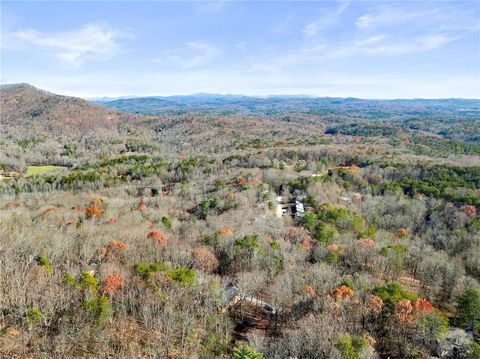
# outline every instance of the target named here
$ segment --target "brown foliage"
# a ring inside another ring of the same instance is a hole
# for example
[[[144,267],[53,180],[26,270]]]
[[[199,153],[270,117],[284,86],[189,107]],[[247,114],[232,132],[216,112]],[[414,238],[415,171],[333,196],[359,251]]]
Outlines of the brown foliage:
[[[471,205],[464,205],[460,207],[460,210],[464,213],[470,218],[475,218],[477,215],[477,210],[475,206]]]
[[[402,299],[404,300],[401,300],[395,304],[395,314],[398,320],[402,323],[408,325],[412,324],[413,318],[412,314],[413,310],[413,307],[411,301],[407,299]]]
[[[372,314],[377,315],[381,313],[384,304],[382,299],[378,296],[373,294],[371,294],[366,297],[365,302],[365,306],[368,312]]]
[[[193,250],[193,253],[196,261],[198,265],[203,271],[208,272],[212,272],[217,268],[219,263],[214,253],[209,250],[208,248],[204,247],[198,247]]]

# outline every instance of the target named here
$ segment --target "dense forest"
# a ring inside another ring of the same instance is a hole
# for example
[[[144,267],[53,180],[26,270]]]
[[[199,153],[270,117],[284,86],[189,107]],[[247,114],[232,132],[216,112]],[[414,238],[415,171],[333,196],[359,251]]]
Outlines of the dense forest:
[[[356,99],[219,97],[215,96],[118,100],[98,104],[44,92],[27,85],[10,85],[1,88],[0,195],[0,357],[5,358],[298,358],[480,358],[480,101],[448,100],[365,101]]]

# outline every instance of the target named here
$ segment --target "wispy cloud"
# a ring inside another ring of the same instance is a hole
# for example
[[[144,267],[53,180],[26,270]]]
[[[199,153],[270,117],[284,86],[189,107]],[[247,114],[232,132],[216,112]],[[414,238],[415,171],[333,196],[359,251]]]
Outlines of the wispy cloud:
[[[221,54],[221,50],[214,45],[205,41],[196,40],[198,41],[191,41],[184,44],[184,47],[178,49],[168,50],[164,51],[163,56],[153,59],[153,62],[158,63],[162,63],[171,62],[176,63],[187,69],[199,67],[208,64],[217,58]]]
[[[334,10],[325,11],[322,15],[315,20],[305,25],[302,31],[304,35],[308,37],[316,35],[322,30],[337,23],[342,13],[347,9],[349,5],[349,1],[342,1],[338,7]]]
[[[390,7],[387,8],[383,7],[375,12],[371,13],[364,14],[357,18],[355,24],[357,28],[362,29],[384,26],[392,26],[415,20],[428,18],[434,15],[434,11],[408,11],[397,9]]]
[[[29,29],[12,32],[3,35],[2,46],[4,47],[18,49],[33,48],[53,55],[65,62],[78,67],[87,61],[102,61],[109,60],[119,52],[120,48],[120,40],[127,38],[131,38],[131,35],[121,30],[112,28],[104,24],[88,24],[79,29],[67,32],[48,34]]]
[[[357,29],[364,30],[384,28],[390,28],[399,25],[409,25],[414,28],[424,28],[426,27],[447,30],[479,30],[480,21],[478,17],[478,9],[469,11],[462,8],[452,7],[445,7],[440,10],[434,7],[422,8],[401,8],[397,6],[382,6],[373,9],[356,18],[355,25]]]
[[[194,41],[186,43],[187,48],[193,52],[193,56],[184,63],[185,68],[189,68],[196,67],[208,63],[213,60],[221,53],[220,49],[213,45],[206,42],[200,41]]]
[[[222,12],[224,8],[228,1],[229,0],[220,0],[216,1],[212,1],[202,2],[197,8],[198,12],[205,13],[209,14],[214,13],[218,13]]]

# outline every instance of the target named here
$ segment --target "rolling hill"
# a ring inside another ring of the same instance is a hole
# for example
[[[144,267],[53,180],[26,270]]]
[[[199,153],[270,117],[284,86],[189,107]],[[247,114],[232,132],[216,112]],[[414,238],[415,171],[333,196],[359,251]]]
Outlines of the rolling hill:
[[[6,128],[31,126],[41,131],[47,131],[51,133],[62,133],[73,132],[78,134],[93,131],[99,128],[109,128],[115,125],[120,118],[129,116],[79,98],[57,95],[36,88],[27,84],[14,84],[10,85],[3,85],[0,89],[0,104],[1,108],[0,123]]]

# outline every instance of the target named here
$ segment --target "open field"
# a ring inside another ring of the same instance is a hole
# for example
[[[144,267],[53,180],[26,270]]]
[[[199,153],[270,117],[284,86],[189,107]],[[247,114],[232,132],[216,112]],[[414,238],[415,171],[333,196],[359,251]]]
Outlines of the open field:
[[[42,174],[63,169],[66,167],[58,166],[47,165],[45,166],[28,166],[26,172],[26,176],[31,176],[35,175]]]

